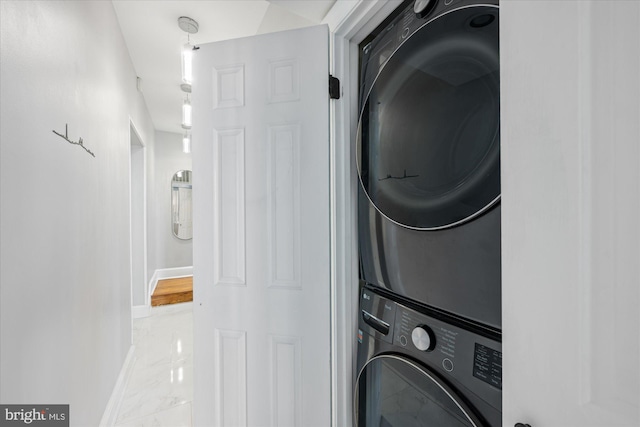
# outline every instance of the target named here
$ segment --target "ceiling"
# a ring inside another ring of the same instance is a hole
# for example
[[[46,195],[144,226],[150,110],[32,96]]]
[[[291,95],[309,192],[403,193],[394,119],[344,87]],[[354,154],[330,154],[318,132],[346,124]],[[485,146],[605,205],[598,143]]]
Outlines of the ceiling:
[[[186,94],[181,91],[181,46],[187,43],[187,34],[178,27],[178,17],[187,16],[198,22],[200,31],[190,36],[191,43],[196,45],[217,41],[319,24],[337,0],[197,0],[193,1],[163,0],[112,0],[114,7],[137,76],[141,78],[141,89],[156,130],[183,134],[181,123],[181,106]]]

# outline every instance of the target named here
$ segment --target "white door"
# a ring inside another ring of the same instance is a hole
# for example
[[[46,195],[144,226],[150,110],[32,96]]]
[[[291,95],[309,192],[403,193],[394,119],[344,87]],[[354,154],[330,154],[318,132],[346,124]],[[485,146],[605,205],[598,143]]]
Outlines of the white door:
[[[194,425],[201,426],[330,426],[330,277],[328,31],[326,25],[202,45],[195,56],[193,92],[194,248],[195,389],[194,404]]]
[[[524,422],[534,427],[603,427],[640,425],[640,103],[640,2],[618,1],[589,2],[585,1],[503,1],[500,6],[502,111],[503,319],[503,389],[504,427]]]

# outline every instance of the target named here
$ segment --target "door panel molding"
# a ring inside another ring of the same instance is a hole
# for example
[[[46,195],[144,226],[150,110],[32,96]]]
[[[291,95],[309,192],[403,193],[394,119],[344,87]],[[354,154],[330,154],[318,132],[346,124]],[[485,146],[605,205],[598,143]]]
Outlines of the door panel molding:
[[[273,287],[292,289],[301,289],[300,274],[300,180],[300,123],[284,125],[270,125],[268,129],[268,152],[269,156],[268,165],[268,214],[269,240],[271,245],[270,258],[271,279],[268,286]]]
[[[247,335],[245,331],[239,331],[216,329],[214,335],[215,355],[214,362],[216,375],[218,379],[215,383],[216,388],[215,411],[216,422],[218,427],[235,426],[240,427],[247,426],[247,414],[246,410],[247,404]]]
[[[245,106],[245,96],[244,91],[245,85],[244,64],[238,64],[234,65],[215,68],[212,71],[213,77],[213,109],[226,108],[233,108]]]
[[[272,391],[271,396],[272,426],[301,426],[302,378],[301,351],[301,341],[299,337],[277,336],[270,336],[270,346]]]
[[[245,269],[245,261],[246,257],[245,240],[245,131],[243,127],[234,129],[214,130],[213,142],[215,171],[213,196],[215,205],[214,220],[214,228],[218,234],[214,238],[215,243],[214,252],[214,285],[246,286]]]
[[[299,64],[297,58],[269,61],[269,78],[268,103],[276,103],[296,101],[300,100],[299,79]]]

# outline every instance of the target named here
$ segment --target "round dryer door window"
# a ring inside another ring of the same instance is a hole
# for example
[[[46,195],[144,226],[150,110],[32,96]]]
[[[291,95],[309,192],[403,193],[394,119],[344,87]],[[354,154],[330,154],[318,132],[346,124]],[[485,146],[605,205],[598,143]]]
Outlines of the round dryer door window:
[[[390,220],[409,228],[427,230],[446,228],[461,224],[481,214],[500,200],[500,140],[498,8],[490,6],[478,6],[454,10],[428,22],[407,39],[391,56],[378,74],[367,96],[360,115],[356,152],[360,181],[367,195],[378,211]]]
[[[483,424],[464,402],[454,391],[424,369],[411,361],[398,356],[386,355],[373,358],[362,369],[357,380],[355,394],[355,418],[357,427],[383,426],[408,427],[439,426],[464,427],[479,427]]]

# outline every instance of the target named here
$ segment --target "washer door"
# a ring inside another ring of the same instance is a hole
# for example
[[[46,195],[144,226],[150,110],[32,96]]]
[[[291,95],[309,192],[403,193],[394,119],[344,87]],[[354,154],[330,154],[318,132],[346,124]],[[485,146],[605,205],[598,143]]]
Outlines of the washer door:
[[[447,228],[466,222],[488,209],[498,201],[500,196],[499,58],[498,8],[493,6],[474,6],[451,11],[424,25],[399,47],[380,71],[369,92],[361,112],[357,138],[357,162],[361,183],[369,199],[382,215],[405,227],[423,230]]]
[[[412,361],[394,355],[384,355],[372,358],[363,368],[359,374],[355,389],[354,418],[357,427],[426,427],[430,426],[467,427],[479,427],[484,426],[477,417],[449,387]]]

